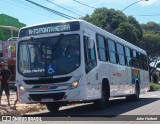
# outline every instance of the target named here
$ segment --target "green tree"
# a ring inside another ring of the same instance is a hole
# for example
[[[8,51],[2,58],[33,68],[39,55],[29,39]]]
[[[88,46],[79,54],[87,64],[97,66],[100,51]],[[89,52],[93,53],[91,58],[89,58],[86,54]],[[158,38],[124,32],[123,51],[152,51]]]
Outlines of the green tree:
[[[135,31],[136,35],[138,41],[141,41],[143,37],[143,32],[141,26],[137,20],[132,16],[128,16],[128,20],[130,24],[131,24],[135,27]]]
[[[159,56],[160,54],[160,24],[158,24],[154,22],[149,22],[146,24],[141,24],[141,25],[143,32],[143,38],[140,44],[141,48],[145,49],[147,51],[148,55],[152,57]]]
[[[122,22],[124,23],[121,23],[117,29],[115,31],[117,35],[125,40],[126,40],[131,43],[136,44],[137,44],[139,43],[135,41],[137,41],[136,28],[131,24],[126,22]]]
[[[128,17],[121,11],[116,10],[112,9],[108,9],[104,7],[103,8],[99,8],[94,11],[94,13],[90,15],[87,15],[84,17],[81,18],[101,28],[118,36],[134,44],[136,44],[142,39],[143,35],[143,33],[140,25],[136,19],[134,17],[130,16]],[[123,28],[125,29],[122,29]]]
[[[117,11],[113,9],[109,9],[102,7],[104,8],[99,8],[94,11],[94,13],[89,16],[89,15],[84,16],[86,17],[82,17],[82,19],[87,21],[101,28],[110,32],[114,32],[114,31],[121,22],[125,22],[127,21],[127,17],[120,11]]]
[[[156,33],[156,31],[160,32],[160,24],[158,24],[152,21],[151,21],[146,24],[141,24],[142,29],[144,30],[155,31]]]

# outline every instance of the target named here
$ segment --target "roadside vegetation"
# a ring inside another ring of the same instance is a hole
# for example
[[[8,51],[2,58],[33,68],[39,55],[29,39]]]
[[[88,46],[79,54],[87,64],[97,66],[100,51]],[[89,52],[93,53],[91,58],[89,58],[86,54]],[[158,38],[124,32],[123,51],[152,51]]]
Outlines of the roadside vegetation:
[[[160,84],[154,83],[150,83],[150,91],[155,91],[159,90],[160,92]]]
[[[157,22],[150,21],[145,24],[141,24],[137,21],[135,17],[126,15],[121,11],[120,11],[113,9],[109,9],[104,7],[102,8],[97,8],[91,15],[87,15],[81,18],[82,19],[87,21],[107,31],[116,35],[133,44],[138,46],[147,51],[149,57],[159,56],[160,54],[160,24],[156,23]]]

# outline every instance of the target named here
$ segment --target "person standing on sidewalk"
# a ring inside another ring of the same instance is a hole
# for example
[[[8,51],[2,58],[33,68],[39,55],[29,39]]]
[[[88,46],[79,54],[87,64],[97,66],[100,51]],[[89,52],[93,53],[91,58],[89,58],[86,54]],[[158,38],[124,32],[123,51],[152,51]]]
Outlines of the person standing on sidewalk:
[[[12,76],[11,72],[9,71],[11,70],[5,69],[5,63],[1,63],[3,64],[0,66],[2,66],[0,72],[1,79],[0,84],[1,88],[0,86],[0,106],[1,104],[1,99],[3,91],[4,90],[7,97],[8,106],[10,106],[9,95],[10,97],[9,86],[9,82]]]

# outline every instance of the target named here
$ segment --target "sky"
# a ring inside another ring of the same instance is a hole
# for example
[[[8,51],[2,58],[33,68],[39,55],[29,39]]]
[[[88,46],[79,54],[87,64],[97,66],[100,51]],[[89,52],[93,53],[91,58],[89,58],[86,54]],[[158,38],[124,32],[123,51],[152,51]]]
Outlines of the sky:
[[[151,0],[147,1],[143,0],[76,0],[90,6],[95,7],[93,8],[85,6],[73,0],[48,0],[50,1],[64,7],[73,12],[70,12],[55,5],[53,3],[47,2],[47,0],[32,0],[32,1],[52,9],[71,16],[75,18],[78,18],[87,14],[91,15],[94,11],[96,7],[97,8],[105,7],[109,9],[112,8],[116,10],[123,10],[124,13],[128,16],[132,15],[136,18],[139,23],[146,23],[150,21],[153,21],[157,23],[160,23],[160,0]],[[41,23],[55,21],[62,20],[66,20],[66,18],[57,15],[50,12],[48,12],[34,5],[33,5],[25,0],[0,0],[0,14],[2,13],[17,18],[21,22],[27,25],[28,26]],[[132,4],[134,4],[133,5],[124,10],[123,9],[130,5]],[[157,15],[155,16],[144,16],[146,15]]]

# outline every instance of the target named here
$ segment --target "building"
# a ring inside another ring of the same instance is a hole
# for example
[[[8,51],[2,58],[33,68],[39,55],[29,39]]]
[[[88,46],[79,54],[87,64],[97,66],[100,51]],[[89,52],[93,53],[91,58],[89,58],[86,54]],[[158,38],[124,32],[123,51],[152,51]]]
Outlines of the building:
[[[24,23],[19,22],[19,20],[15,18],[4,14],[0,14],[0,40],[5,41],[9,39],[11,37],[16,37],[18,36],[18,32],[19,28],[26,26]]]
[[[10,83],[14,83],[15,81],[15,68],[16,52],[16,43],[17,39],[12,37],[18,37],[18,32],[20,28],[26,26],[26,25],[20,22],[19,21],[19,20],[15,18],[4,14],[0,14],[0,62],[2,62],[6,63],[7,67],[8,68],[9,68],[12,74],[12,77]],[[11,40],[8,40],[9,39]]]

